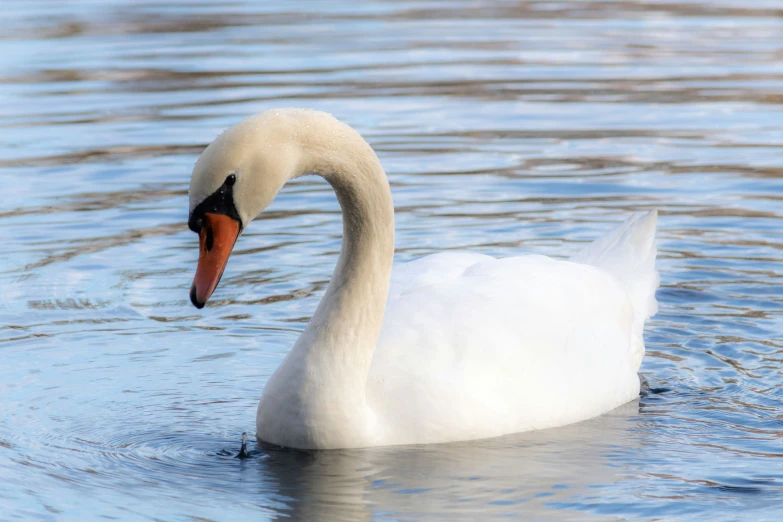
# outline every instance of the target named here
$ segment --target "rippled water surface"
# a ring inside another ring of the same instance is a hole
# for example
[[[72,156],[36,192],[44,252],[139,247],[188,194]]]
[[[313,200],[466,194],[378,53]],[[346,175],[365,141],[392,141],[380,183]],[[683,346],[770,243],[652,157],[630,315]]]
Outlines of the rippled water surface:
[[[783,27],[783,6],[775,1],[418,2],[8,1],[0,22],[0,479],[0,520],[82,520],[89,518],[212,520],[489,520],[507,517],[580,520],[606,519],[779,520],[783,517]],[[398,261],[446,249],[467,249],[502,256],[533,251],[568,256],[636,209],[660,208],[660,312],[646,327],[647,354],[642,369],[655,393],[603,417],[573,426],[470,443],[330,452],[295,452],[252,445],[253,458],[235,460],[242,431],[255,432],[255,407],[264,384],[305,325],[331,274],[340,243],[339,207],[326,182],[307,177],[287,186],[272,206],[244,233],[211,305],[199,312],[187,302],[197,255],[197,237],[187,229],[187,184],[196,157],[221,130],[253,112],[280,106],[307,106],[329,111],[359,130],[377,150],[391,180],[396,207]]]

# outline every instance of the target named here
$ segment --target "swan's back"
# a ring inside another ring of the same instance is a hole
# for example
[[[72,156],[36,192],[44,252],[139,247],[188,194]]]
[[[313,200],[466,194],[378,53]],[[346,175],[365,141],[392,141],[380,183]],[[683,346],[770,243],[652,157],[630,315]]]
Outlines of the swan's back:
[[[604,413],[638,396],[639,389],[638,370],[644,350],[641,334],[644,320],[654,312],[657,277],[653,266],[655,214],[636,216],[568,262],[535,255],[500,259],[482,255],[442,253],[405,264],[395,269],[382,331],[369,375],[367,401],[377,414],[379,443],[392,444],[465,440],[567,424]]]

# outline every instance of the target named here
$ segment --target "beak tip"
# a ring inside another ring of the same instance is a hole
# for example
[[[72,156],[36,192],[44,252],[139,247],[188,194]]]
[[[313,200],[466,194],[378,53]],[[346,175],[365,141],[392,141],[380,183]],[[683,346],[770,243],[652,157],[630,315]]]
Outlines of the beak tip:
[[[190,294],[190,298],[191,302],[197,309],[201,309],[205,307],[206,302],[200,302],[197,297],[197,292],[195,284],[191,286]]]

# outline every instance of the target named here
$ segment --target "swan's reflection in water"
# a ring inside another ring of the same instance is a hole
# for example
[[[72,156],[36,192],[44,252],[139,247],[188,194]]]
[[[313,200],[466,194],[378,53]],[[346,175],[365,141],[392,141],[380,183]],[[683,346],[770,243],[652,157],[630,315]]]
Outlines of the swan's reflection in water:
[[[638,451],[644,444],[645,435],[639,421],[639,403],[638,399],[601,417],[566,427],[518,434],[487,440],[444,444],[327,451],[295,451],[258,444],[264,455],[261,468],[265,485],[279,492],[276,520],[312,521],[392,519],[463,520],[485,520],[522,512],[532,517],[559,514],[567,518],[568,503],[578,499],[583,509],[586,497],[600,495],[600,485],[613,484],[623,479],[638,456]],[[581,513],[579,519],[590,518],[589,514]],[[615,466],[622,459],[624,466]]]

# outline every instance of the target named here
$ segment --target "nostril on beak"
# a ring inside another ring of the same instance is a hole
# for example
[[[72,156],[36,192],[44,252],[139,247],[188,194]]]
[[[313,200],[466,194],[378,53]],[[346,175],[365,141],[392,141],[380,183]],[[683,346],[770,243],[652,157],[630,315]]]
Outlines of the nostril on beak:
[[[213,231],[211,227],[208,227],[206,231],[205,247],[207,252],[211,251],[213,247],[214,238]]]

